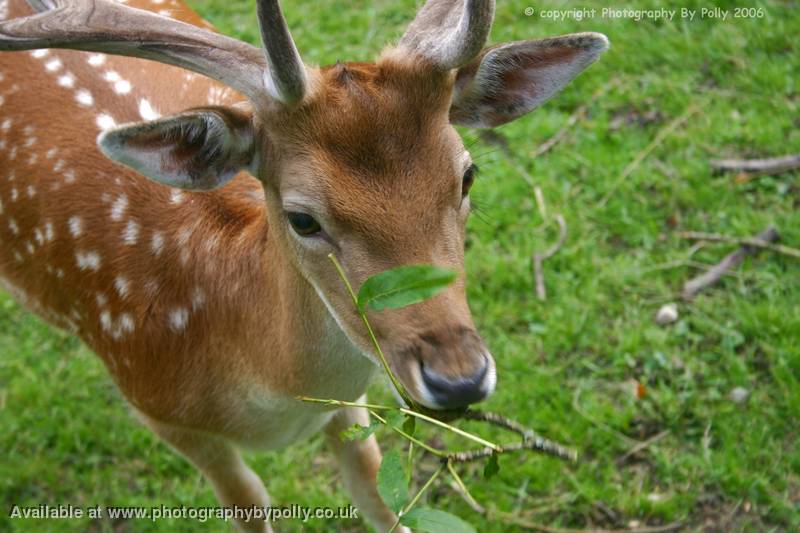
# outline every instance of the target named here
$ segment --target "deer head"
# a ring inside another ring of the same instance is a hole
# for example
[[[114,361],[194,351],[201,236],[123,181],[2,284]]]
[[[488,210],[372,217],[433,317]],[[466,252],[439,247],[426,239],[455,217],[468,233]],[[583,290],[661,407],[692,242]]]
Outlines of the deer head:
[[[428,0],[397,45],[384,51],[374,63],[343,63],[321,68],[304,66],[276,1],[259,0],[257,9],[264,45],[263,50],[211,32],[105,0],[29,0],[37,15],[0,24],[0,50],[60,47],[142,57],[190,69],[227,84],[247,97],[247,103],[235,108],[195,108],[174,116],[106,131],[97,139],[103,153],[156,181],[187,189],[209,189],[222,186],[242,170],[250,171],[264,186],[271,238],[298,282],[310,284],[344,333],[368,357],[375,358],[362,323],[327,257],[334,252],[357,288],[368,276],[399,265],[428,263],[463,271],[465,225],[470,209],[469,190],[478,171],[452,124],[489,128],[514,120],[542,104],[596,59],[609,45],[603,34],[585,33],[533,41],[521,41],[484,48],[494,14],[494,0]],[[472,322],[462,277],[454,284],[431,300],[402,309],[372,313],[370,320],[395,372],[417,402],[432,408],[457,408],[482,399],[495,389],[495,363]]]

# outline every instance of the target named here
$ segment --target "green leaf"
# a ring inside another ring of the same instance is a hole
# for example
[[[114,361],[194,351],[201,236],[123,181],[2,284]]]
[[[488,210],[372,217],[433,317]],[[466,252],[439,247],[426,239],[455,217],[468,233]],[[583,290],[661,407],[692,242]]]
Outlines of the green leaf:
[[[363,440],[367,438],[381,425],[380,422],[374,421],[368,426],[363,426],[356,424],[340,433],[340,439],[344,441]]]
[[[386,421],[386,425],[389,427],[399,428],[403,422],[405,416],[398,410],[392,410],[386,412],[384,416]]]
[[[402,427],[403,431],[410,436],[414,436],[415,431],[416,427],[416,418],[410,415],[407,415]]]
[[[400,522],[404,525],[415,530],[431,533],[476,533],[474,527],[461,519],[449,513],[442,511],[424,507],[415,507],[401,517]]]
[[[359,310],[363,312],[367,306],[374,310],[380,310],[389,308],[396,309],[420,302],[430,298],[453,282],[458,275],[455,271],[430,265],[413,265],[395,268],[377,274],[367,279],[362,285],[359,291],[358,298]]]
[[[408,500],[408,487],[403,469],[399,452],[395,450],[393,450],[384,455],[377,477],[377,486],[379,494],[386,505],[395,513],[399,513]]]
[[[499,466],[498,457],[496,453],[492,453],[489,459],[484,468],[483,474],[485,479],[488,479],[494,476],[498,473],[500,468]]]

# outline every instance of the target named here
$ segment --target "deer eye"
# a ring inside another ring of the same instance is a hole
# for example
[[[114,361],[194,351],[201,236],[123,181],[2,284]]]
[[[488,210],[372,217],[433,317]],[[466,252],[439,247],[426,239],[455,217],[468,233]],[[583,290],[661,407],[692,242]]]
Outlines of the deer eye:
[[[462,181],[462,197],[465,197],[468,193],[474,182],[475,177],[478,171],[478,167],[473,163],[465,172]]]
[[[305,213],[297,212],[288,212],[287,215],[289,222],[295,232],[299,235],[304,237],[308,237],[318,233],[321,231],[321,227],[317,221],[311,216]]]

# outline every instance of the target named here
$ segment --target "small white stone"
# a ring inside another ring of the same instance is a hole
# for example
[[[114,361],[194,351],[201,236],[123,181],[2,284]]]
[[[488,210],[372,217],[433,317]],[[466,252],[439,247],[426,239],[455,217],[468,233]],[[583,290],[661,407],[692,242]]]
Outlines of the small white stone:
[[[741,387],[734,387],[729,394],[729,399],[736,404],[740,404],[745,403],[749,399],[750,393],[748,389]]]
[[[667,325],[673,323],[678,320],[679,315],[678,308],[676,303],[672,302],[664,305],[660,308],[656,314],[655,318],[655,322],[659,325]]]

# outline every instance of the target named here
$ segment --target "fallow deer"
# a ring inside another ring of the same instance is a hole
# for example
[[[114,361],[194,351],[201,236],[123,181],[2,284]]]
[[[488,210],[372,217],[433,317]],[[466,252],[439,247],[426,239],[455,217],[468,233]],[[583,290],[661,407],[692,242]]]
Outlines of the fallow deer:
[[[356,287],[372,274],[401,265],[425,263],[463,270],[465,223],[470,210],[469,192],[476,168],[452,124],[488,128],[514,120],[543,103],[595,60],[609,45],[603,34],[585,33],[484,47],[494,15],[493,0],[429,0],[397,44],[386,49],[373,63],[346,62],[324,67],[307,66],[302,62],[276,0],[256,2],[264,49],[220,35],[178,0],[27,0],[1,1],[0,50],[18,51],[0,56],[0,279],[17,300],[53,324],[76,333],[99,356],[143,423],[201,470],[224,505],[267,506],[269,497],[260,479],[241,459],[238,447],[281,448],[324,429],[355,504],[377,529],[389,529],[397,518],[381,501],[373,484],[381,456],[374,438],[347,444],[337,438],[342,429],[368,420],[361,408],[336,409],[299,402],[298,395],[356,401],[377,371],[376,355],[327,254],[334,252]],[[457,282],[431,300],[400,310],[372,312],[370,318],[394,372],[416,402],[433,409],[460,407],[484,399],[496,386],[495,364],[469,313],[462,275]],[[268,522],[240,522],[243,529],[269,530]]]

